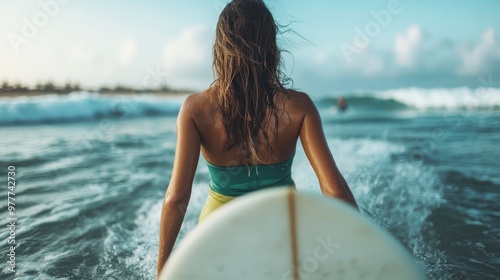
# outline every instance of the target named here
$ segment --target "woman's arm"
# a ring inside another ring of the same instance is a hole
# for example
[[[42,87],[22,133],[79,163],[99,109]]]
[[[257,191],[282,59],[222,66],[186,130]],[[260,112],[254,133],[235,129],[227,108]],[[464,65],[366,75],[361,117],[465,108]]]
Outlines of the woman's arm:
[[[337,167],[327,143],[324,133],[320,116],[318,111],[312,100],[305,94],[303,94],[301,103],[305,111],[300,132],[300,139],[305,152],[317,176],[323,194],[327,196],[338,198],[350,204],[358,209],[355,199],[347,183]]]
[[[198,164],[200,149],[200,136],[193,117],[195,110],[193,104],[194,96],[189,96],[184,102],[180,110],[177,120],[177,141],[172,176],[164,198],[160,222],[159,243],[159,251],[157,265],[157,277],[159,275],[172,250],[181,227],[190,197],[194,175]]]

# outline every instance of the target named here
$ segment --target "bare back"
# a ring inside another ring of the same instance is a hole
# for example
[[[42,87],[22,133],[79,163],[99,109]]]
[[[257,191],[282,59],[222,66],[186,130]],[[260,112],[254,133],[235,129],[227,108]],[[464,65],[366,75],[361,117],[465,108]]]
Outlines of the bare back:
[[[218,109],[217,104],[210,91],[206,91],[193,96],[194,120],[200,135],[201,145],[201,151],[205,159],[210,163],[216,165],[223,166],[244,165],[249,155],[243,155],[234,148],[227,150],[228,139],[224,129],[221,116]],[[261,164],[270,164],[282,162],[293,156],[300,133],[303,120],[305,115],[304,104],[305,94],[294,91],[289,91],[288,95],[280,91],[275,97],[275,103],[278,110],[278,121],[277,136],[275,133],[274,116],[272,116],[266,131],[269,141],[274,153],[271,153],[263,148],[259,149],[259,156],[262,160]],[[262,135],[258,141],[264,141]]]
[[[212,164],[222,166],[235,166],[244,163],[247,156],[238,154],[234,148],[227,151],[227,137],[215,102],[207,91],[202,93],[191,95],[185,100],[180,110],[177,120],[177,142],[171,179],[165,195],[160,226],[160,248],[158,265],[157,270],[161,271],[162,266],[172,249],[181,226],[185,212],[180,209],[185,209],[189,201],[200,152],[202,153],[206,161]],[[357,204],[345,180],[338,169],[332,156],[325,138],[319,113],[316,107],[307,94],[293,91],[289,91],[288,97],[285,93],[277,94],[276,107],[280,109],[278,133],[278,141],[274,141],[274,126],[268,125],[268,137],[275,156],[271,156],[265,149],[258,149],[263,153],[259,155],[264,164],[280,163],[289,159],[294,153],[298,138],[300,137],[303,149],[317,176],[322,191],[324,195],[341,199],[357,208]],[[271,119],[270,124],[274,123]]]

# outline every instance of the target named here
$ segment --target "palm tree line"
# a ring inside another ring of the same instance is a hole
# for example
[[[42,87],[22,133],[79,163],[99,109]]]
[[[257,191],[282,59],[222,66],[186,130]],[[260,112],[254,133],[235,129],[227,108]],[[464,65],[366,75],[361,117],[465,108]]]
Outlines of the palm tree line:
[[[112,86],[114,87],[103,86],[97,89],[84,88],[77,82],[67,82],[63,84],[58,84],[51,81],[39,82],[32,86],[27,85],[20,82],[13,83],[8,81],[3,81],[0,85],[0,94],[2,93],[17,94],[27,93],[54,94],[52,93],[61,94],[66,94],[77,91],[97,91],[101,93],[166,93],[164,92],[173,93],[183,93],[190,92],[189,90],[181,89],[173,89],[166,85],[162,85],[155,88],[137,88],[120,85]]]

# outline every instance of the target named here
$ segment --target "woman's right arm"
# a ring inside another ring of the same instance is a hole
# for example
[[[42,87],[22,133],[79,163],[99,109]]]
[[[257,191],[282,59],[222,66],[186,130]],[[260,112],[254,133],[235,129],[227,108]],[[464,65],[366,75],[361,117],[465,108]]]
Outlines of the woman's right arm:
[[[302,145],[307,157],[317,176],[323,195],[340,199],[350,204],[358,210],[358,205],[347,183],[337,167],[327,143],[324,133],[320,115],[314,103],[307,94],[302,93],[301,99],[301,103],[304,114],[300,131],[300,137]]]
[[[164,266],[171,253],[181,227],[190,198],[193,181],[198,163],[201,143],[200,136],[195,123],[193,116],[197,108],[196,103],[192,104],[196,98],[195,95],[191,95],[183,102],[177,120],[177,139],[173,166],[172,175],[164,198],[160,221],[159,244],[159,250],[157,264],[157,276],[159,277]]]

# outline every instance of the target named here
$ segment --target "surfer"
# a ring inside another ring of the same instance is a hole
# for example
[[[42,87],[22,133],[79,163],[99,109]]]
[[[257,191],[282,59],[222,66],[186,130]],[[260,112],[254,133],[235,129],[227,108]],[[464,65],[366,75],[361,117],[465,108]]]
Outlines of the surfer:
[[[337,106],[338,110],[342,112],[346,111],[347,107],[347,102],[343,97],[339,97],[337,101]]]
[[[300,138],[305,153],[317,176],[322,193],[326,196],[338,198],[357,208],[357,204],[344,178],[338,169],[327,144],[318,110],[309,96],[305,93],[285,88],[286,79],[280,69],[280,50],[277,45],[278,26],[262,0],[233,0],[225,8],[218,19],[213,55],[216,79],[206,91],[187,97],[181,107],[177,120],[177,141],[171,178],[164,198],[160,222],[159,251],[157,266],[158,276],[172,250],[182,224],[189,200],[200,151],[205,159],[210,174],[209,194],[200,216],[200,221],[218,207],[234,198],[259,189],[282,186],[295,187],[291,175],[291,168],[297,142]]]

